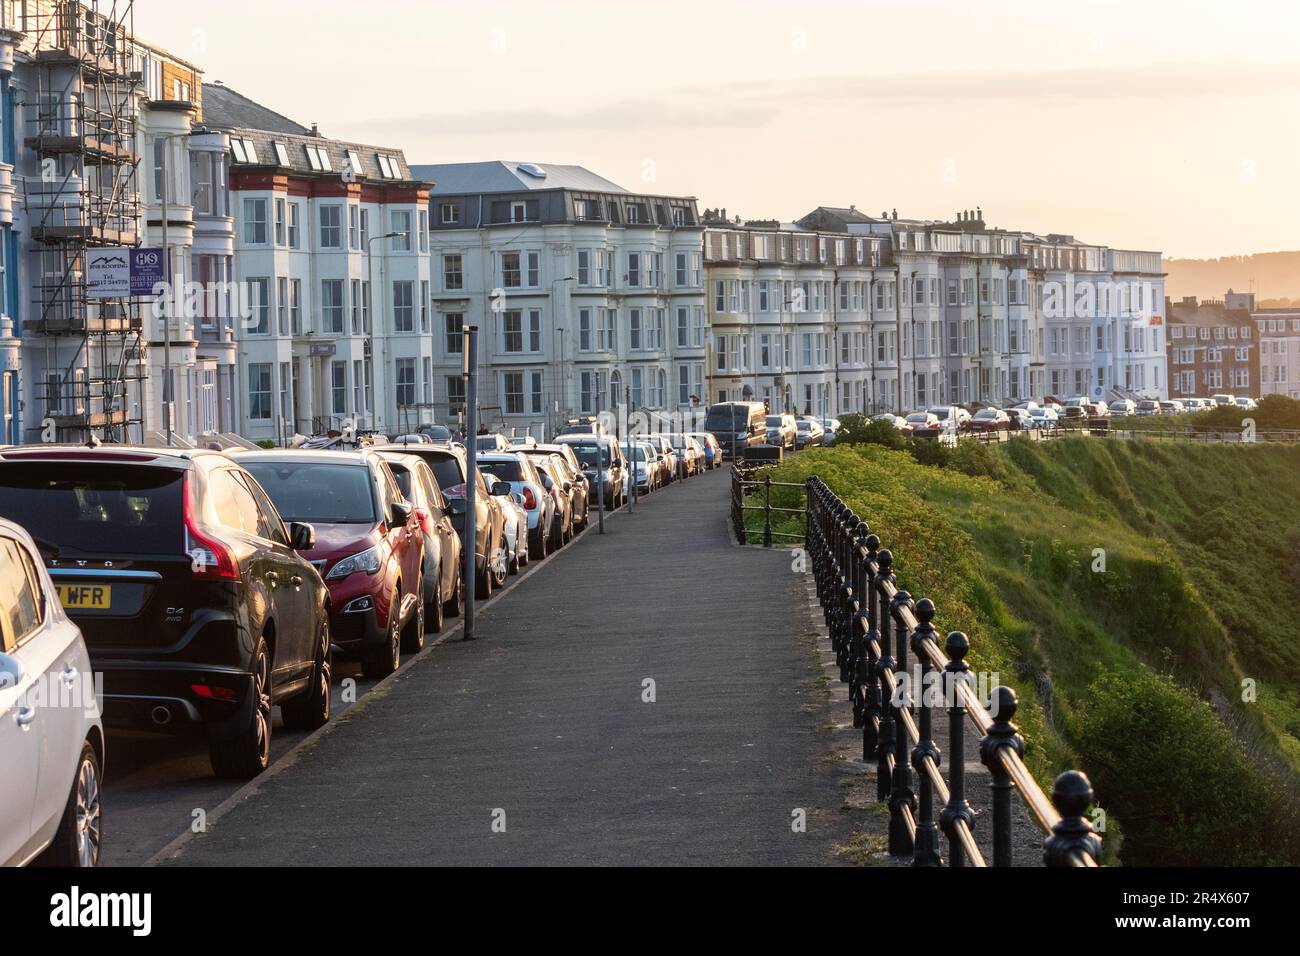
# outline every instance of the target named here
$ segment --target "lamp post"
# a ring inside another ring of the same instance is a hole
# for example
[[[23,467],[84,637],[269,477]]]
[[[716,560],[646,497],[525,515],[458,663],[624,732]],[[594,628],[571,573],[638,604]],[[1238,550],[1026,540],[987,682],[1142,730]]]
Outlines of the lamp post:
[[[170,146],[163,148],[162,163],[162,188],[160,192],[161,214],[161,237],[164,266],[163,321],[164,343],[164,369],[163,396],[166,442],[168,447],[172,447],[174,431],[174,399],[171,368],[170,302],[172,276],[169,234]],[[185,132],[156,136],[153,141],[169,143],[174,140],[187,138],[191,133]]]
[[[466,439],[465,530],[464,567],[461,580],[465,582],[464,641],[475,640],[474,618],[477,580],[476,542],[477,486],[477,440],[478,416],[477,403],[478,327],[466,326],[463,331],[463,376],[465,383],[466,407]],[[487,555],[485,541],[485,573],[492,574],[492,569],[486,566],[491,557]]]
[[[373,246],[375,242],[402,236],[406,234],[394,231],[381,235],[370,237],[366,240],[366,266],[368,290],[370,299],[370,317],[371,325],[369,334],[363,325],[362,333],[371,335],[373,340],[373,330],[376,324],[375,317],[378,310],[378,298],[375,293],[375,288],[373,278]],[[373,345],[370,359],[371,367],[371,381],[374,382],[373,361]],[[363,382],[362,393],[362,398],[365,399],[365,391]],[[372,424],[377,427],[377,418]],[[372,416],[375,410],[370,408]]]
[[[552,405],[554,412],[554,418],[552,428],[552,438],[558,430],[559,412],[562,389],[562,370],[563,356],[560,349],[556,349],[557,333],[562,333],[563,329],[556,322],[559,316],[557,286],[561,283],[566,283],[576,281],[576,276],[567,276],[553,280],[551,284],[553,365]],[[563,341],[560,335],[559,342]]]

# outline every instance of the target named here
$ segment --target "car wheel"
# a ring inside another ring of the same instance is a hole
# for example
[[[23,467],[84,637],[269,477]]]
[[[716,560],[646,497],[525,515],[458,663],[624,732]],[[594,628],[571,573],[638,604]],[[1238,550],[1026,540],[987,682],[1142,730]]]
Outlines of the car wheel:
[[[248,723],[232,736],[211,737],[209,743],[210,761],[217,776],[226,778],[251,779],[265,770],[269,764],[271,733],[271,665],[270,656],[265,640],[259,636],[252,660],[253,682],[253,707]]]
[[[440,633],[444,625],[444,606],[441,596],[442,563],[436,567],[435,580],[435,599],[425,607],[425,619],[429,630],[433,633]]]
[[[505,541],[503,537],[498,546],[491,573],[495,590],[505,586],[509,573],[509,556]]]
[[[288,729],[312,731],[324,725],[330,720],[331,694],[331,672],[329,627],[327,619],[321,623],[318,629],[318,638],[315,663],[309,689],[298,696],[281,704],[281,713],[284,725]]]
[[[400,665],[401,635],[399,629],[399,619],[400,597],[399,593],[394,593],[389,605],[389,620],[384,642],[375,655],[362,661],[362,672],[367,678],[381,679],[385,678],[397,670]]]
[[[476,577],[475,588],[476,598],[480,600],[485,600],[490,598],[493,590],[493,576],[489,566],[490,562],[485,558],[483,570],[476,570]]]
[[[458,563],[452,596],[444,605],[445,617],[458,617],[462,614],[464,594],[464,583],[463,574]]]
[[[423,649],[425,640],[425,615],[423,575],[422,574],[413,593],[416,597],[415,610],[402,631],[400,641],[400,651],[409,654],[415,654]]]
[[[65,868],[86,868],[98,866],[102,840],[101,780],[99,758],[88,739],[84,744],[65,810],[51,845],[37,859],[37,865]]]

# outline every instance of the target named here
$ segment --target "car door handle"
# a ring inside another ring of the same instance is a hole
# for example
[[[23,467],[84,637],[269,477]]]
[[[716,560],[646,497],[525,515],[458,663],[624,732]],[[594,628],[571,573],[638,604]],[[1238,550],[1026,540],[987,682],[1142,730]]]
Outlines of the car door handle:
[[[290,582],[295,590],[300,590],[303,582],[303,578],[296,575],[290,578]]]
[[[77,670],[69,663],[62,672],[61,676],[64,684],[70,687],[75,684],[77,677]]]
[[[278,583],[279,577],[277,573],[273,571],[269,571],[265,576],[271,587],[275,587]]]
[[[32,707],[20,707],[17,711],[15,719],[18,726],[22,728],[27,728],[33,723],[36,717],[36,709]]]

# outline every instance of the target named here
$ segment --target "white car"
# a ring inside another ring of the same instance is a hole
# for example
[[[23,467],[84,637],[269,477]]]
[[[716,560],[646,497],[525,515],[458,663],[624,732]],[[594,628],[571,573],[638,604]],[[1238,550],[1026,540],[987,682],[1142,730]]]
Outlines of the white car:
[[[1133,416],[1136,412],[1137,406],[1135,401],[1127,399],[1117,399],[1109,403],[1109,411],[1112,416],[1117,416],[1122,417]]]
[[[102,779],[104,760],[104,737],[92,666],[81,631],[66,615],[34,541],[19,525],[0,519],[0,807],[0,865],[23,865],[37,859],[63,867],[98,866],[102,835]]]
[[[511,483],[491,470],[491,463],[486,461],[479,467],[489,488],[502,484],[512,487],[510,493],[497,497],[503,516],[503,535],[507,553],[509,574],[519,574],[521,566],[526,566],[530,561],[529,538],[529,512],[525,507],[522,493],[514,491]]]
[[[1036,406],[1027,411],[1027,415],[1021,416],[1021,429],[1052,429],[1058,426],[1058,413],[1051,408]]]

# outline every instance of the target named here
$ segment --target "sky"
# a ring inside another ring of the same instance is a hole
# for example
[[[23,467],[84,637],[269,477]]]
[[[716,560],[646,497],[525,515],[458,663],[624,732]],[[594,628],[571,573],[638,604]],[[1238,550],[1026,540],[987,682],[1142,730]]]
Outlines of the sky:
[[[798,0],[600,0],[497,0],[360,3],[350,0],[225,0],[220,4],[135,0],[135,32],[204,68],[206,75],[304,124],[319,123],[323,134],[402,149],[412,164],[502,159],[582,165],[634,191],[689,196],[746,218],[797,219],[818,205],[855,206],[872,216],[894,208],[905,218],[949,219],[978,205],[991,226],[1076,235],[1080,240],[1183,257],[1213,257],[1300,248],[1300,4],[1279,0],[1036,0]]]

